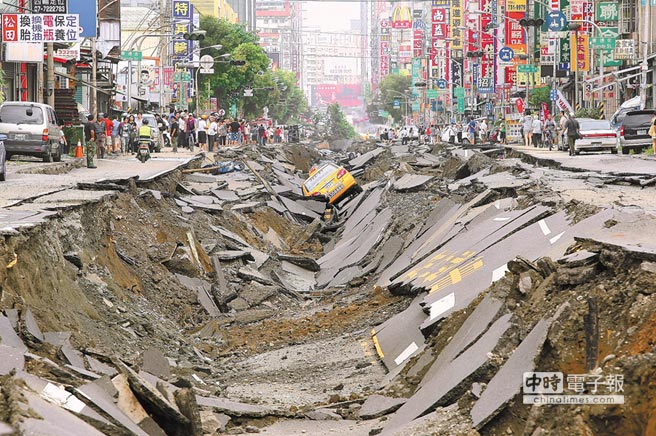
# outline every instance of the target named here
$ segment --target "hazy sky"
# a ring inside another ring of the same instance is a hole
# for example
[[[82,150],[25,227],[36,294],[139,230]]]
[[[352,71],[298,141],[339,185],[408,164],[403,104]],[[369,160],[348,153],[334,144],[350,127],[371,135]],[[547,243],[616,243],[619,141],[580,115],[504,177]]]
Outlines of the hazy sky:
[[[304,24],[308,26],[319,26],[321,30],[328,31],[346,30],[350,29],[350,20],[359,19],[360,9],[360,2],[329,2],[309,1],[304,3],[305,16]]]

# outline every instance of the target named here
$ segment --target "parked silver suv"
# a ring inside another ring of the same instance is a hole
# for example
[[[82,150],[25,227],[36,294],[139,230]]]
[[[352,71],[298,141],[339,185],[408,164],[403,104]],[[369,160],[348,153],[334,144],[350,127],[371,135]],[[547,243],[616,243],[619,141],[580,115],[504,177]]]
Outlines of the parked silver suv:
[[[62,151],[60,147],[61,130],[58,125],[55,113],[52,107],[42,103],[10,101],[0,105],[0,134],[5,134],[8,138],[4,141],[7,159],[10,159],[12,155],[24,155],[41,157],[44,162],[60,161]]]

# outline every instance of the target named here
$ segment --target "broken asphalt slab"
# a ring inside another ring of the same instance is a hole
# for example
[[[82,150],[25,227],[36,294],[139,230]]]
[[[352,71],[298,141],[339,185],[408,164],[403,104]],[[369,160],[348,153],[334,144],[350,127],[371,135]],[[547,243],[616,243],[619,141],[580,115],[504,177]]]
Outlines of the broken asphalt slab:
[[[431,410],[447,395],[453,390],[465,383],[473,373],[483,366],[501,338],[511,325],[510,320],[512,315],[506,314],[493,323],[487,331],[470,347],[459,356],[438,370],[390,419],[384,429],[383,435],[389,435],[399,428]]]
[[[541,318],[490,381],[486,388],[471,410],[471,418],[475,428],[480,429],[500,412],[502,408],[520,392],[523,382],[523,374],[534,370],[535,360],[541,350],[551,325],[567,307],[568,302],[560,306],[553,317]]]
[[[375,394],[368,396],[358,413],[360,418],[366,420],[378,418],[398,410],[407,400],[406,398],[394,398]]]
[[[392,186],[393,189],[400,192],[405,192],[416,191],[421,189],[434,177],[430,176],[411,174],[405,174],[399,179],[394,182]]]
[[[196,400],[199,406],[210,408],[214,411],[224,413],[230,416],[259,418],[271,415],[278,415],[275,411],[261,406],[237,402],[223,398],[213,397],[208,397],[197,395]]]

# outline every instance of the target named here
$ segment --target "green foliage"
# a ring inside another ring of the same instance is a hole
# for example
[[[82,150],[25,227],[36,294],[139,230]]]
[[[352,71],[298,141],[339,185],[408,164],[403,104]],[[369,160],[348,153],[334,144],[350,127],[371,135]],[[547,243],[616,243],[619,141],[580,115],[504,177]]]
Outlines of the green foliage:
[[[592,107],[590,108],[582,108],[576,111],[575,113],[575,117],[578,118],[584,118],[601,119],[601,115],[600,111],[598,107]]]
[[[282,70],[277,70],[272,73],[275,86],[274,91],[268,94],[268,106],[270,109],[270,116],[283,124],[297,123],[300,116],[306,112],[308,108],[308,104],[303,92],[297,84],[297,77],[294,72]]]
[[[327,111],[328,122],[327,123],[327,128],[328,136],[334,139],[346,139],[355,138],[357,134],[352,125],[347,121],[342,112],[340,105],[337,103],[333,103],[328,106]]]
[[[220,106],[227,110],[234,102],[246,118],[257,118],[263,115],[262,108],[266,106],[269,110],[269,116],[284,124],[295,120],[307,110],[307,102],[296,82],[296,75],[291,72],[279,70],[271,72],[268,68],[270,61],[263,49],[257,44],[258,38],[256,34],[246,31],[243,26],[209,16],[201,16],[200,28],[207,32],[200,48],[221,44],[221,49],[206,49],[202,53],[216,57],[224,53],[230,53],[231,57],[227,59],[218,59],[214,66],[215,73],[211,75],[201,75],[200,94],[207,94],[207,81],[210,81],[210,96],[218,96]],[[229,60],[243,60],[247,63],[242,66],[230,65]],[[253,88],[253,97],[243,97],[243,90]]]
[[[550,92],[551,88],[547,86],[542,86],[544,87],[535,88],[530,91],[529,102],[532,107],[540,107],[542,103],[550,105]]]
[[[383,78],[379,85],[380,94],[379,107],[390,113],[390,114],[395,120],[400,121],[406,112],[405,104],[410,105],[411,103],[402,95],[404,94],[410,96],[411,77],[397,74],[391,74]],[[394,108],[394,99],[398,99],[400,103],[400,108]]]

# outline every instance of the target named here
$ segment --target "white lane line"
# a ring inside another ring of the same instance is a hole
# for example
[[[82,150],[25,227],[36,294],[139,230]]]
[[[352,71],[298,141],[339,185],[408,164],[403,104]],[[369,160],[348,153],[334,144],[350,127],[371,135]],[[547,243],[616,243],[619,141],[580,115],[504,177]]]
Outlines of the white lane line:
[[[434,320],[439,316],[452,308],[455,304],[455,293],[451,293],[431,304],[430,309],[430,320]]]
[[[414,342],[412,342],[402,353],[398,355],[394,362],[395,362],[396,365],[399,365],[411,356],[414,352],[418,350],[418,345]]]
[[[556,235],[549,240],[550,244],[554,244],[556,242],[563,236],[564,232],[559,233],[561,234]]]
[[[549,235],[551,232],[551,231],[544,219],[538,222],[540,228],[545,236]]]
[[[509,271],[509,270],[506,263],[500,267],[494,270],[493,269],[491,283],[493,283],[503,278],[506,272]]]

